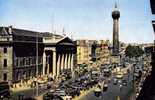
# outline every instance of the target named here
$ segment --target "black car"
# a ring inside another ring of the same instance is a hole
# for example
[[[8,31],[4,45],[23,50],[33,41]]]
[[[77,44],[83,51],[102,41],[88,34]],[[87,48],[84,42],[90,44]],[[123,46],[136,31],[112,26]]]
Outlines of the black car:
[[[49,92],[43,95],[43,100],[62,100],[64,99],[59,96]]]

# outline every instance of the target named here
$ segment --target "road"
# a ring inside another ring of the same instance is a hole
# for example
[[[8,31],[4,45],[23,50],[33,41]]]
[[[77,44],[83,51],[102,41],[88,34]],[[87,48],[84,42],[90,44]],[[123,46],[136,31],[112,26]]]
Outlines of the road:
[[[106,92],[102,92],[102,96],[99,97],[95,97],[94,92],[91,92],[89,93],[85,96],[80,99],[81,100],[117,100],[118,95],[120,98],[120,100],[131,100],[129,99],[133,91],[133,90],[132,86],[133,88],[132,81],[133,75],[132,75],[133,73],[131,72],[127,74],[128,75],[123,76],[123,79],[129,80],[127,82],[127,86],[122,86],[121,90],[120,87],[120,83],[119,83],[116,85],[113,84],[114,75],[113,74],[110,82],[108,85],[108,90]]]
[[[113,73],[112,76],[110,78],[111,80],[109,84],[108,82],[108,89],[107,91],[102,93],[102,96],[98,97],[95,97],[94,92],[91,92],[89,93],[85,96],[79,99],[82,100],[116,100],[116,99],[118,95],[121,99],[122,100],[129,100],[128,97],[129,99],[131,92],[132,94],[133,89],[132,86],[133,73],[132,71],[126,75],[123,76],[123,80],[124,79],[128,80],[127,86],[123,86],[120,90],[120,83],[119,83],[116,85],[113,84],[113,81],[115,76]],[[36,88],[30,88],[32,89],[25,90],[18,92],[14,93],[13,96],[13,100],[18,100],[18,99],[19,94],[24,94],[24,97],[35,97],[36,95]],[[42,87],[39,87],[39,95],[46,93],[48,90]],[[65,83],[70,81],[73,79],[66,81]]]

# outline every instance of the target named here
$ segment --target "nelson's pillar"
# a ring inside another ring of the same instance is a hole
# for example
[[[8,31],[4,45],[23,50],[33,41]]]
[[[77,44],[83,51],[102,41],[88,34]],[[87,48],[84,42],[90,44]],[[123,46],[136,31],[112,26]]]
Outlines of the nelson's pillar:
[[[115,7],[113,11],[112,11],[113,25],[113,44],[112,55],[114,56],[118,56],[119,54],[119,25],[120,11],[118,9],[117,4],[115,4]]]

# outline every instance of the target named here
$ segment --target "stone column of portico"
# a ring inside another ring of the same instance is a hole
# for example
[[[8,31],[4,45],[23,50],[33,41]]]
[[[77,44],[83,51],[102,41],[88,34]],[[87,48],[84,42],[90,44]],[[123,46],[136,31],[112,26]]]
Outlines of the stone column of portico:
[[[67,54],[65,54],[65,61],[64,68],[66,71],[67,67]]]
[[[64,67],[64,54],[62,54],[61,57],[61,73],[63,71]]]
[[[67,58],[66,69],[68,69],[69,65],[68,67],[69,61],[69,54],[67,52]]]
[[[46,55],[44,50],[43,55],[43,75],[45,75],[45,71],[46,63]]]
[[[68,57],[68,69],[72,68],[71,67],[71,54],[69,52]]]
[[[60,57],[62,56],[58,55],[57,68],[57,76],[61,75],[60,74],[60,66],[61,68]]]
[[[71,54],[71,72],[73,73],[74,68],[72,67],[74,67],[73,62],[73,58],[74,54]]]
[[[47,56],[47,73],[49,76],[49,66],[50,68],[49,63],[49,57],[51,56]],[[45,64],[45,66],[46,66],[46,65]]]
[[[53,77],[56,78],[56,50],[55,49],[56,48],[52,49],[53,53],[53,68],[52,66],[53,70]]]

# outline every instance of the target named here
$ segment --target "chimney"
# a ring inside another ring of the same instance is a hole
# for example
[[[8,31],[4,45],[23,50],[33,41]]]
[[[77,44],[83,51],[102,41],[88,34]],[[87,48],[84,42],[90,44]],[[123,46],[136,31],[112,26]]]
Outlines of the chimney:
[[[9,34],[12,34],[12,27],[13,29],[12,25],[10,26],[8,26],[8,30]]]

